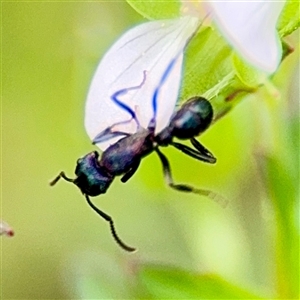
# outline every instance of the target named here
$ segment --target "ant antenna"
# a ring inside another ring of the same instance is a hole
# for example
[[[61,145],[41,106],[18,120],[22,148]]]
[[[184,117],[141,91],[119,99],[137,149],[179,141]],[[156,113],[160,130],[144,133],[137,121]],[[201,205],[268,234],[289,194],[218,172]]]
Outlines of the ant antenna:
[[[74,183],[74,179],[68,178],[63,171],[61,172],[60,172],[58,176],[52,181],[50,182],[50,186],[53,186],[62,178],[67,181],[70,182]]]
[[[88,204],[93,210],[108,222],[109,222],[112,235],[114,239],[119,246],[126,251],[131,252],[137,251],[136,250],[136,248],[131,247],[125,244],[119,237],[116,232],[112,218],[108,215],[95,206],[91,201],[88,195],[84,194]],[[63,171],[54,179],[54,180],[50,182],[50,186],[54,186],[62,177],[66,181],[74,183],[74,179],[68,178]]]
[[[129,91],[134,90],[140,89],[144,84],[146,80],[146,70],[144,70],[143,73],[143,79],[141,83],[139,85],[127,88],[122,89],[114,93],[111,97],[112,100],[118,105],[130,114],[131,116],[135,121],[138,127],[140,127],[140,124],[138,120],[134,111],[127,105],[119,100],[117,97],[121,95],[127,94]]]
[[[114,239],[119,246],[126,251],[131,252],[137,251],[136,250],[136,248],[131,247],[125,244],[119,237],[116,232],[114,225],[114,223],[111,217],[102,211],[93,204],[87,194],[85,194],[85,197],[90,207],[103,218],[108,222],[109,222],[112,235],[114,238]]]

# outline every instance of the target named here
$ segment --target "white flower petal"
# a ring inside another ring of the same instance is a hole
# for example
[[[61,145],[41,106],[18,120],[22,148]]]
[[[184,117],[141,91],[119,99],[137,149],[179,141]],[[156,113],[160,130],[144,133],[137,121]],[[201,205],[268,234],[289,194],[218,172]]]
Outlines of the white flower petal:
[[[137,26],[126,32],[109,50],[104,56],[97,69],[90,87],[86,104],[85,119],[85,128],[91,140],[102,131],[113,124],[130,119],[130,115],[113,102],[110,97],[119,90],[141,84],[143,77],[143,72],[146,71],[146,81],[139,89],[120,96],[118,99],[127,104],[132,110],[136,111],[140,122],[143,127],[147,127],[149,122],[153,115],[152,106],[152,100],[154,91],[157,87],[164,73],[173,59],[178,56],[176,63],[168,75],[158,96],[157,107],[157,124],[156,131],[160,131],[167,125],[172,114],[177,100],[181,80],[182,52],[187,42],[198,26],[200,20],[190,17],[184,17],[180,19],[148,22]],[[118,139],[117,138],[96,145],[104,150]],[[123,126],[122,130],[128,130],[125,132],[133,132],[135,127]],[[135,125],[133,121],[131,125]]]
[[[226,0],[228,1],[218,2],[210,1],[209,5],[212,15],[220,30],[228,40],[247,61],[263,71],[273,73],[277,68],[280,62],[282,50],[279,38],[276,29],[276,24],[280,13],[284,5],[284,1],[277,2],[275,1],[253,1],[239,2]]]

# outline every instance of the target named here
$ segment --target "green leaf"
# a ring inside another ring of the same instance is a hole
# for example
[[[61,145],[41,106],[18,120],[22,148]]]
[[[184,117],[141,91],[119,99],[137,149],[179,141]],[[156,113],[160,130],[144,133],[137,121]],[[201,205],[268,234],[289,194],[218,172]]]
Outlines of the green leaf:
[[[187,48],[182,88],[180,98],[181,101],[186,101],[191,97],[197,95],[201,95],[211,100],[215,114],[215,118],[219,118],[227,112],[239,102],[246,93],[253,92],[253,89],[243,83],[235,74],[232,61],[232,49],[218,32],[210,27],[203,27],[194,37]]]
[[[77,287],[78,291],[78,293],[82,299],[107,299],[112,298],[112,293],[111,290],[113,289],[106,286],[103,286],[102,282],[88,276],[81,278],[81,279]]]
[[[299,235],[296,224],[299,222],[299,214],[297,205],[299,200],[299,168],[294,169],[292,164],[289,164],[289,159],[278,158],[268,155],[261,154],[258,158],[260,169],[263,176],[263,180],[267,189],[267,192],[271,200],[276,214],[277,234],[277,283],[278,293],[283,299],[291,298],[296,299],[299,295]],[[295,155],[293,162],[300,160]],[[299,126],[296,134],[299,138]],[[293,153],[288,148],[287,152]]]
[[[168,19],[175,18],[180,16],[180,10],[181,4],[179,0],[175,0],[163,1],[159,0],[149,1],[131,0],[127,0],[128,3],[139,13],[143,16],[148,19]]]
[[[206,91],[212,88],[217,84],[232,71],[231,61],[230,58],[232,51],[228,45],[218,33],[218,32],[209,27],[205,27],[194,37],[190,43],[186,53],[186,57],[185,74],[183,82],[182,97],[185,99],[196,94],[202,94]]]
[[[216,275],[200,275],[182,270],[177,268],[165,266],[154,266],[149,265],[143,267],[139,273],[139,276],[142,283],[153,297],[161,299],[241,299],[262,299],[256,295],[230,283]]]
[[[297,29],[300,25],[300,17],[299,8],[300,10],[299,4],[300,6],[299,1],[295,0],[287,0],[279,19],[278,23],[277,28],[281,37],[283,37],[290,34]]]
[[[266,73],[263,72],[258,70],[254,67],[253,67],[243,60],[240,56],[235,53],[233,53],[232,60],[234,69],[236,74],[241,81],[242,82],[247,86],[251,88],[256,88],[261,85],[265,83],[268,77]]]

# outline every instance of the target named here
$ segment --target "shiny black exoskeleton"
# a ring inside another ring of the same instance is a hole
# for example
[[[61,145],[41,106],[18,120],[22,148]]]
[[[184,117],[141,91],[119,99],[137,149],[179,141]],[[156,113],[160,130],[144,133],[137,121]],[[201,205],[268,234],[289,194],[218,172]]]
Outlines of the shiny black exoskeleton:
[[[172,117],[169,125],[156,136],[154,132],[155,128],[149,126],[147,129],[140,127],[136,133],[130,134],[124,133],[125,136],[104,151],[99,160],[99,154],[95,151],[78,160],[75,173],[78,177],[73,181],[81,190],[84,195],[95,196],[105,193],[115,176],[123,175],[120,180],[125,183],[136,171],[140,163],[142,158],[155,151],[162,157],[163,156],[158,147],[171,145],[185,153],[197,159],[210,163],[215,163],[216,160],[212,154],[194,138],[206,129],[212,121],[213,115],[213,111],[211,105],[206,99],[199,97],[194,97],[185,103]],[[112,129],[114,125],[95,137],[93,143],[98,143],[114,136]],[[190,139],[195,149],[173,141],[174,137],[181,139]]]
[[[118,99],[118,96],[125,94],[128,90],[137,89],[141,87],[143,83],[136,87],[128,88],[117,92],[110,98],[122,109],[126,110],[137,123],[137,132],[133,134],[113,130],[117,124],[114,124],[100,133],[94,138],[93,143],[96,144],[110,139],[117,136],[124,136],[119,140],[110,146],[99,156],[98,152],[94,151],[79,159],[75,170],[76,178],[71,180],[62,171],[51,183],[52,186],[61,178],[73,183],[78,186],[81,191],[85,196],[88,203],[97,213],[110,223],[112,234],[119,245],[124,249],[128,251],[134,251],[135,249],[124,244],[117,235],[114,226],[112,218],[96,207],[90,200],[89,196],[96,196],[105,193],[116,176],[122,176],[121,181],[126,182],[131,178],[138,168],[140,163],[143,158],[153,152],[157,154],[162,164],[164,176],[167,183],[171,188],[185,192],[190,192],[211,197],[213,199],[216,195],[212,192],[207,190],[199,189],[186,185],[173,183],[170,166],[168,160],[165,155],[161,152],[160,147],[172,146],[186,154],[196,159],[209,163],[215,163],[216,159],[206,148],[194,138],[207,129],[211,123],[213,118],[213,110],[209,101],[201,97],[193,97],[183,104],[181,108],[173,114],[168,126],[159,133],[155,135],[156,119],[156,98],[163,81],[162,79],[159,87],[155,90],[153,100],[153,116],[147,128],[143,128],[140,126],[134,111]],[[173,141],[174,138],[191,141],[192,147]],[[164,79],[167,74],[163,74]]]

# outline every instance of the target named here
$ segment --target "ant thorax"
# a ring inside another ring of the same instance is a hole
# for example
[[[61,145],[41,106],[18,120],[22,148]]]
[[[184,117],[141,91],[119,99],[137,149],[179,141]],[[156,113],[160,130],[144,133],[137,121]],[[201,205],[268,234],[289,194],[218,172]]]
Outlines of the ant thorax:
[[[117,142],[109,146],[102,154],[100,162],[100,166],[106,170],[114,176],[122,175],[131,169],[135,165],[144,157],[152,152],[154,147],[153,142],[154,137],[154,133],[140,126],[136,133],[127,136],[122,138]]]

